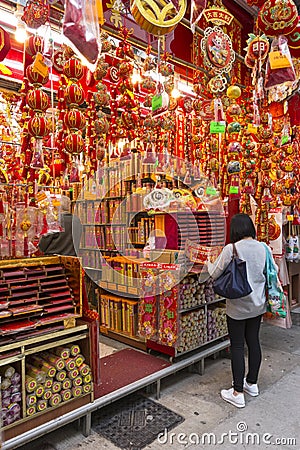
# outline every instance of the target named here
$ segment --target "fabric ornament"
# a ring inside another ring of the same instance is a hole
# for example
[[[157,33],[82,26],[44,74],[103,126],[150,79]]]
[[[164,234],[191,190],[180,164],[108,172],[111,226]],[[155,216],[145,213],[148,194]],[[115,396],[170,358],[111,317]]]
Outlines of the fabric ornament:
[[[298,23],[298,13],[297,8],[295,4],[292,0],[266,0],[262,6],[259,11],[257,21],[257,25],[260,30],[268,36],[272,37],[282,35],[286,35],[292,32],[296,27]]]

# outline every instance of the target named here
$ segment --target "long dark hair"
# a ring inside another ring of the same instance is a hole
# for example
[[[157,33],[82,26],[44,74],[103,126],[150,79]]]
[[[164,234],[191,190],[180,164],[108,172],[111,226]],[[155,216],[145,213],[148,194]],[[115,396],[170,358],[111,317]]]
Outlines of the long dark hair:
[[[233,216],[230,223],[230,239],[231,243],[234,243],[242,239],[248,237],[252,237],[254,240],[256,237],[256,233],[255,228],[253,222],[249,216],[246,214],[240,213]]]

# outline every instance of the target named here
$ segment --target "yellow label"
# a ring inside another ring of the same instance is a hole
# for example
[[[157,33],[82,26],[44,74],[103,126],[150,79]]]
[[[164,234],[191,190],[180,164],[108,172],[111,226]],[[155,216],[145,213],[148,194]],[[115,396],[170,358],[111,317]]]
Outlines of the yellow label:
[[[280,51],[269,52],[269,57],[270,65],[271,69],[274,69],[291,67],[291,62],[287,56],[287,55],[282,54]]]
[[[33,70],[39,73],[41,76],[46,77],[48,74],[48,68],[45,63],[44,60],[44,58],[42,54],[38,52],[36,55],[33,65]]]
[[[293,221],[294,217],[293,215],[287,214],[287,216],[286,216],[288,221]]]

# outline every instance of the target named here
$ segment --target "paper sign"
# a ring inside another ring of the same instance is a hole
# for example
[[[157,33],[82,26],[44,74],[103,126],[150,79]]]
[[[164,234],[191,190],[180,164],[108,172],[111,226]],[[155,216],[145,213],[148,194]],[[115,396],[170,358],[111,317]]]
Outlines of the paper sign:
[[[287,144],[289,140],[289,136],[285,135],[283,135],[281,141],[282,145],[286,144],[286,142]]]
[[[253,125],[254,124],[250,124],[250,122],[247,127],[247,132],[254,134],[257,134],[257,131],[258,127]]]
[[[229,194],[238,194],[239,192],[239,187],[237,186],[230,186],[229,190]]]
[[[223,122],[217,122],[213,121],[211,122],[210,123],[210,133],[213,134],[217,134],[221,133],[221,134],[225,133],[225,123]]]
[[[38,52],[36,55],[33,65],[33,70],[39,73],[41,76],[46,77],[48,74],[48,68],[44,61],[44,58],[42,54]]]
[[[291,67],[291,62],[287,56],[287,55],[282,54],[280,51],[269,52],[269,60],[271,69],[274,69]]]
[[[152,111],[156,111],[158,109],[162,107],[162,95],[155,95],[152,99]]]

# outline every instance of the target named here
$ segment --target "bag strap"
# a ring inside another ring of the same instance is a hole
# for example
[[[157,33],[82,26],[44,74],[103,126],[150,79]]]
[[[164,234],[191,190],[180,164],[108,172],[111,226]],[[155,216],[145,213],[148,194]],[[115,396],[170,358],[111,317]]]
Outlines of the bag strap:
[[[238,255],[237,250],[235,244],[235,243],[232,244],[233,248],[233,253],[232,258],[238,258]]]

